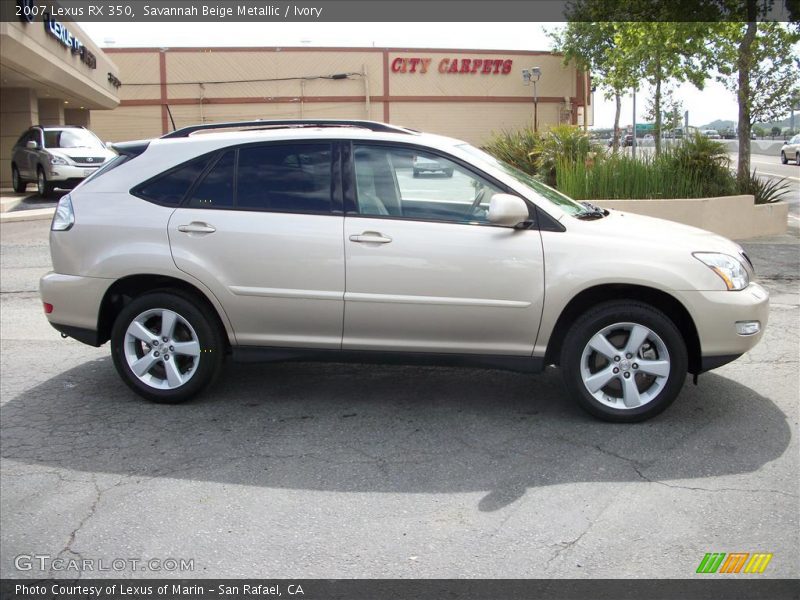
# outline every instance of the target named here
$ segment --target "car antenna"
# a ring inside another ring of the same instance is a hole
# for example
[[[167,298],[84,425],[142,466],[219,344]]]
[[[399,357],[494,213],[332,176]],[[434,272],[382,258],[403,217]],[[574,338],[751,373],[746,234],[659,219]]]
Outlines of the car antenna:
[[[171,123],[172,127],[172,131],[176,131],[176,126],[170,108],[168,104],[165,104]]]

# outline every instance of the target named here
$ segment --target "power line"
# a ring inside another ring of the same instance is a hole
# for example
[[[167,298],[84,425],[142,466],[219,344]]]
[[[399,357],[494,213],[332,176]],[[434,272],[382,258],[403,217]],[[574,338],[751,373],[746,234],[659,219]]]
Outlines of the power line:
[[[207,85],[237,83],[261,83],[291,81],[307,81],[324,79],[331,80],[341,80],[346,79],[352,76],[363,76],[363,73],[353,72],[326,75],[286,77],[281,78],[243,79],[239,80],[211,81],[175,82],[166,82],[168,86],[189,85]],[[136,83],[123,83],[124,87],[135,86],[152,86],[161,85],[161,82],[151,83],[144,83],[138,82]]]

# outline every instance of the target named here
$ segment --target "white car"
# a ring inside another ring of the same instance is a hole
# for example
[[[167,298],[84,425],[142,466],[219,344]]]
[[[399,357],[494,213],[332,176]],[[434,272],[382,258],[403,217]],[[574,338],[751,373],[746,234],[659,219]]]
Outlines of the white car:
[[[41,278],[41,296],[49,323],[63,334],[96,347],[110,340],[113,361],[123,381],[139,395],[157,402],[181,402],[200,392],[214,380],[227,356],[240,360],[311,360],[419,363],[501,368],[533,373],[558,364],[570,395],[589,413],[610,421],[637,422],[663,411],[679,394],[688,373],[698,374],[734,360],[759,342],[768,318],[768,292],[755,281],[753,267],[740,246],[718,235],[679,224],[578,203],[465,142],[373,121],[266,121],[197,125],[152,140],[115,145],[121,156],[60,200],[52,223],[50,243],[54,271]],[[414,155],[452,172],[454,176],[414,180],[408,173]],[[486,373],[502,387],[498,374]]]
[[[780,156],[782,164],[787,164],[789,160],[794,160],[796,164],[800,165],[800,134],[793,137],[782,146]]]
[[[454,172],[453,168],[433,158],[427,157],[420,155],[414,155],[412,161],[413,176],[418,177],[423,173],[432,173],[441,172],[448,177],[452,177]]]
[[[56,188],[72,189],[93,173],[107,161],[115,157],[115,153],[111,151],[90,131],[82,127],[74,126],[37,126],[30,127],[18,140],[12,150],[12,185],[15,192],[24,193],[29,182],[36,182],[39,196],[45,197]]]

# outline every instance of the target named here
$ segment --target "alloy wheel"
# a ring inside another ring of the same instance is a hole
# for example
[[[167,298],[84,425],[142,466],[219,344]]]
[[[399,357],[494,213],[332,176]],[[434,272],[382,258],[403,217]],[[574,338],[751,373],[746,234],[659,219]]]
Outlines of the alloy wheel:
[[[191,324],[177,312],[162,308],[155,308],[144,311],[133,319],[127,328],[124,338],[124,355],[131,372],[143,383],[153,388],[164,390],[171,390],[182,386],[188,382],[197,371],[201,355],[201,348],[198,336]]]
[[[644,325],[628,322],[621,322],[604,327],[589,340],[582,353],[580,363],[581,378],[588,392],[599,402],[611,408],[625,410],[635,409],[651,402],[666,386],[671,370],[670,357],[665,343],[656,333]]]

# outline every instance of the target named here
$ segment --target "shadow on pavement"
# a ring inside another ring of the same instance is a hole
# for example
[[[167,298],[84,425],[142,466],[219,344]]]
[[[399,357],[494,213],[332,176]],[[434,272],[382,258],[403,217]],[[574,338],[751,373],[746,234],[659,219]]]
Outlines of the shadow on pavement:
[[[118,378],[108,357],[77,366],[12,399],[2,409],[2,458],[32,464],[80,471],[113,473],[136,478],[167,477],[245,485],[345,492],[440,493],[486,491],[478,508],[490,512],[516,501],[528,488],[578,482],[630,482],[710,477],[751,472],[782,455],[791,440],[785,415],[769,400],[748,387],[714,374],[703,375],[699,388],[688,383],[674,405],[655,420],[635,425],[615,425],[592,420],[569,402],[554,369],[535,377],[498,371],[302,363],[227,366],[217,386],[201,397],[185,405],[155,405],[136,397]]]

